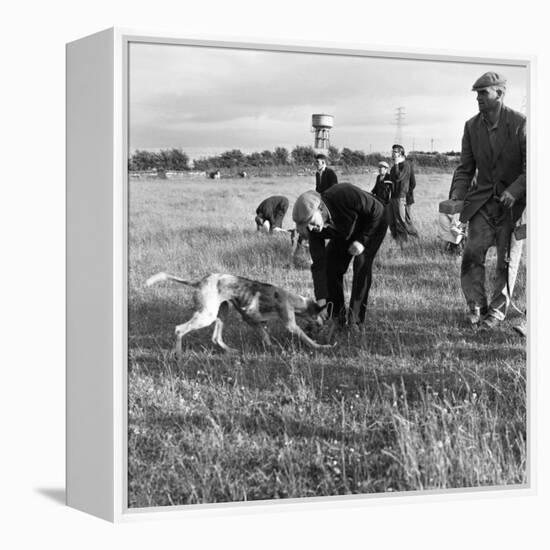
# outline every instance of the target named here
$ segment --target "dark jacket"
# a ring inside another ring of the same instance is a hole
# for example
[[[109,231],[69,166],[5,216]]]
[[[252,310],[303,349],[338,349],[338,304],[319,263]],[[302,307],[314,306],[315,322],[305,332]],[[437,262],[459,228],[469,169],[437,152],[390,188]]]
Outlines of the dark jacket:
[[[516,199],[512,212],[513,219],[517,220],[525,209],[526,199],[526,116],[503,105],[497,129],[495,150],[491,151],[487,126],[480,113],[466,122],[462,140],[461,161],[455,173],[453,184],[453,198],[464,201],[464,207],[460,218],[462,222],[467,222],[493,196],[499,197],[505,189]],[[470,185],[478,169],[475,185]]]
[[[414,168],[412,163],[409,163],[410,169],[409,189],[406,196],[406,203],[407,205],[411,205],[415,203],[414,196],[414,190],[416,187],[416,180],[415,175]]]
[[[375,184],[371,192],[374,196],[378,198],[383,204],[387,204],[389,200],[393,187],[393,183],[388,172],[384,175],[380,174],[377,176]]]
[[[270,196],[262,201],[258,206],[255,213],[263,220],[269,220],[271,227],[271,231],[275,227],[281,228],[283,219],[287,211],[289,204],[288,199],[284,196]]]
[[[414,202],[414,198],[413,191],[416,185],[414,171],[410,162],[406,160],[393,165],[390,171],[390,177],[393,183],[392,199],[398,199],[405,198],[408,205],[413,204]]]
[[[335,238],[343,239],[348,247],[355,240],[366,246],[369,238],[375,233],[377,228],[384,220],[384,206],[378,199],[371,194],[349,183],[342,183],[329,189],[322,194],[322,199],[330,214],[331,227],[322,231],[320,235],[326,238]]]
[[[315,189],[318,193],[322,193],[329,189],[329,188],[338,183],[337,175],[331,168],[325,167],[320,178],[319,172],[316,172],[315,176],[316,180],[316,185]]]

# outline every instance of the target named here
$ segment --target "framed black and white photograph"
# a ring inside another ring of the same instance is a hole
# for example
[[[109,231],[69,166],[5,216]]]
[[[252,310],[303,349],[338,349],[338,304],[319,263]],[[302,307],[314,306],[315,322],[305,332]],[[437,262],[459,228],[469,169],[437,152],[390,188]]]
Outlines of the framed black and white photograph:
[[[357,501],[499,491],[531,491],[532,465],[529,416],[530,396],[527,225],[531,157],[529,126],[532,62],[530,57],[462,56],[303,44],[251,43],[139,35],[114,29],[72,43],[67,46],[67,195],[68,259],[67,476],[69,505],[112,520],[143,514],[244,506]]]

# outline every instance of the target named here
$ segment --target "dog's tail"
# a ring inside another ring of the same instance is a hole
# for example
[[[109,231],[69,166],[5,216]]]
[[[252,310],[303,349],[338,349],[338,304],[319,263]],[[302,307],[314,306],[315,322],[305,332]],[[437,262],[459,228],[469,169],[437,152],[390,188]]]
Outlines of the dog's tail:
[[[164,281],[170,280],[186,285],[195,287],[198,283],[188,281],[164,272],[160,272],[147,279],[146,286],[151,286],[159,282]]]

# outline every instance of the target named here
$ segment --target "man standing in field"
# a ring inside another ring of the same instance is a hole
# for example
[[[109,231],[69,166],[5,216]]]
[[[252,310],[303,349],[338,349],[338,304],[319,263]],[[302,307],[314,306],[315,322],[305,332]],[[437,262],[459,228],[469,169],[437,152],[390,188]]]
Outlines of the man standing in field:
[[[392,236],[402,246],[409,236],[418,236],[417,231],[412,222],[410,215],[410,208],[414,201],[413,190],[416,184],[413,169],[411,163],[406,160],[405,155],[405,150],[402,145],[396,144],[392,146],[392,153],[393,165],[390,171],[390,178],[393,184],[392,192],[390,197],[388,213],[389,215],[389,225]]]
[[[343,326],[348,321],[354,323],[364,323],[368,297],[372,279],[372,263],[387,231],[387,224],[384,217],[384,207],[380,201],[372,195],[351,184],[343,183],[332,187],[322,194],[309,190],[297,198],[292,214],[298,233],[309,240],[310,251],[313,263],[311,267],[315,296],[319,305],[332,304],[328,314],[336,317]],[[353,279],[348,320],[344,303],[343,278],[353,258]],[[325,239],[330,240],[325,248]]]
[[[315,157],[315,161],[317,170],[315,175],[316,181],[316,185],[315,189],[317,193],[322,193],[334,185],[338,183],[337,175],[332,169],[327,167],[327,156],[323,154],[317,154]]]
[[[497,72],[487,72],[476,81],[471,89],[477,93],[479,114],[466,121],[462,140],[461,161],[455,174],[451,199],[464,200],[464,208],[459,219],[464,223],[469,223],[467,240],[461,266],[461,285],[469,310],[468,320],[474,326],[481,324],[482,328],[491,329],[497,326],[505,317],[511,299],[522,249],[522,241],[514,242],[513,232],[516,221],[521,217],[526,205],[526,116],[503,105],[503,101],[506,90],[506,78]],[[485,262],[487,251],[492,245],[496,245],[497,259],[493,294],[489,303],[485,289]],[[476,186],[469,186],[477,168]]]

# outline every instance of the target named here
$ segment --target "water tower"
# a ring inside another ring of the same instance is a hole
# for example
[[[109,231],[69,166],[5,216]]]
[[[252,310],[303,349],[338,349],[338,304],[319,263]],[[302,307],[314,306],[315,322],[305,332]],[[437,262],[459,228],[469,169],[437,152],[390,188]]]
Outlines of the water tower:
[[[328,153],[329,145],[330,147],[329,134],[330,130],[333,126],[334,117],[332,115],[324,114],[312,114],[312,131],[314,134],[314,148],[319,152]]]

